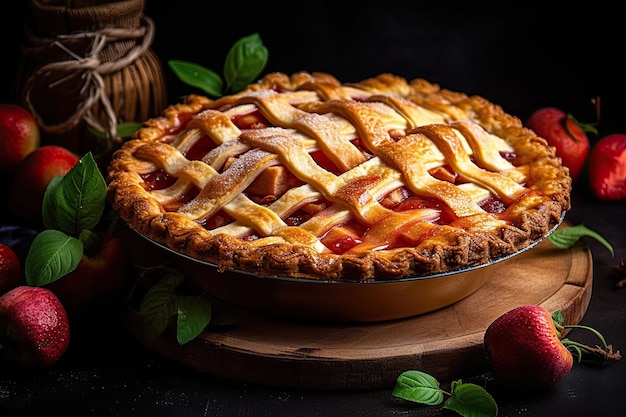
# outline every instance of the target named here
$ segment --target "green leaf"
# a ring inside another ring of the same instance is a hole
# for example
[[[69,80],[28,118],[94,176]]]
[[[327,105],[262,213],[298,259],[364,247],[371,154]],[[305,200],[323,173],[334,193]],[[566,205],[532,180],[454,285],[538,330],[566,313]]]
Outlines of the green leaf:
[[[107,189],[105,181],[90,151],[79,160],[77,164],[54,186],[53,204],[58,229],[72,235],[78,235],[82,229],[92,229],[96,227],[105,209]]]
[[[57,280],[75,269],[81,260],[83,253],[83,247],[81,243],[78,239],[69,236],[58,230],[49,229],[41,232],[34,238],[29,249],[25,262],[25,275],[27,284],[31,286],[43,286]]]
[[[552,312],[551,317],[552,319],[557,326],[562,325],[563,321],[564,321],[564,317],[561,311],[559,310]]]
[[[548,238],[555,246],[561,249],[567,249],[573,246],[583,237],[587,236],[597,240],[609,250],[612,256],[614,256],[614,250],[611,244],[603,237],[598,233],[590,229],[583,225],[578,225],[574,226],[570,226],[556,230]]]
[[[118,135],[122,138],[128,138],[132,136],[136,131],[142,127],[142,123],[132,122],[124,122],[126,123],[121,123],[116,126],[116,130]]]
[[[132,136],[138,129],[142,127],[142,124],[137,122],[124,122],[116,125],[116,132],[119,137],[124,138],[128,138]],[[87,129],[90,134],[99,139],[108,139],[105,133],[88,126]]]
[[[269,54],[268,49],[264,46],[259,33],[254,33],[240,39],[232,46],[227,55],[224,66],[224,75],[227,87],[226,92],[237,92],[242,90],[249,84],[255,80],[263,70],[267,63]]]
[[[215,72],[200,65],[181,60],[169,60],[168,65],[179,79],[183,82],[189,85],[200,89],[211,96],[216,97],[220,97],[222,94],[223,82],[220,76]]]
[[[442,403],[444,398],[443,393],[439,387],[439,382],[429,374],[419,371],[412,370],[404,372],[398,377],[396,385],[392,393],[393,396],[414,402],[429,405],[437,405]]]
[[[42,218],[44,226],[49,229],[58,229],[60,228],[57,221],[56,214],[56,207],[54,203],[54,196],[59,183],[62,180],[63,176],[55,176],[49,183],[44,194],[42,206]]]
[[[144,329],[144,333],[148,339],[155,339],[164,332],[168,325],[170,319],[177,314],[176,288],[184,281],[184,276],[179,272],[172,269],[168,269],[155,285],[150,288],[144,296],[140,304],[139,312],[143,322]]]
[[[88,229],[82,229],[80,233],[78,238],[81,242],[83,246],[83,252],[88,256],[95,256],[99,250],[101,246],[102,242],[101,235],[96,231]]]
[[[210,302],[202,296],[179,296],[177,299],[177,308],[178,312],[177,325],[177,341],[182,345],[196,338],[206,327],[211,319],[212,311]]]
[[[498,407],[493,397],[483,388],[475,384],[467,383],[462,383],[458,381],[452,384],[452,395],[444,404],[443,408],[454,411],[464,417],[494,417],[498,415]]]

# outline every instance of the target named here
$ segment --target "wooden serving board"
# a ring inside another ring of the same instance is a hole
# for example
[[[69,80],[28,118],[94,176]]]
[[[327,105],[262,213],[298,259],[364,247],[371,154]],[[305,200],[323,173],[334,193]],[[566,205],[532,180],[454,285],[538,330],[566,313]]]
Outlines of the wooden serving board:
[[[237,317],[237,325],[231,328],[206,331],[189,343],[179,346],[172,329],[156,340],[148,341],[141,336],[141,323],[137,313],[131,310],[125,322],[128,331],[143,344],[163,356],[202,372],[234,380],[286,388],[339,390],[392,389],[398,376],[406,370],[422,370],[443,381],[479,374],[489,369],[483,345],[484,332],[491,322],[506,311],[524,304],[539,304],[551,311],[561,310],[567,324],[578,323],[584,315],[590,301],[592,289],[593,264],[589,247],[582,241],[567,250],[557,249],[547,239],[540,245],[510,260],[497,269],[497,276],[491,276],[481,288],[466,298],[446,308],[411,318],[392,321],[360,324],[335,324],[295,321],[266,316],[227,306]]]

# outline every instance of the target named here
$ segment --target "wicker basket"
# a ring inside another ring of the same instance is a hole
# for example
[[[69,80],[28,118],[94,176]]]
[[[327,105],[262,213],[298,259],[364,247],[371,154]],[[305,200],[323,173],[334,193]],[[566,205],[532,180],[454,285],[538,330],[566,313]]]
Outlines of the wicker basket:
[[[154,34],[154,23],[143,14],[146,0],[111,1],[95,0],[28,0],[29,11],[25,28],[25,44],[23,48],[23,60],[17,76],[18,89],[24,103],[36,117],[42,130],[43,143],[56,144],[66,147],[81,155],[89,151],[96,155],[109,155],[124,140],[116,134],[117,125],[126,122],[140,122],[159,114],[167,103],[167,94],[161,62],[150,48]]]

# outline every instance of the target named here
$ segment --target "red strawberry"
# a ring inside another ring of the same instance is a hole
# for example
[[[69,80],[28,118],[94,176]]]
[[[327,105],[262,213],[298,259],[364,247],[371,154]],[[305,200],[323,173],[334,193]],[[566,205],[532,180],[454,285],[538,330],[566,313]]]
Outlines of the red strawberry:
[[[621,200],[626,199],[626,134],[619,133],[615,133],[604,137],[594,145],[590,155],[588,172],[590,189],[592,193],[596,198],[604,200]]]
[[[70,337],[69,322],[66,311],[57,297],[47,288],[27,286],[23,285],[15,288],[0,296],[0,358],[14,365],[19,365],[27,367],[45,367],[56,363],[66,351],[69,345]]]
[[[0,243],[0,295],[18,286],[25,284],[22,267],[18,257],[11,247],[3,243]]]
[[[491,362],[491,369],[495,381],[504,386],[526,388],[543,388],[551,385],[563,379],[571,371],[573,364],[573,356],[560,339],[560,335],[549,312],[543,307],[535,305],[525,305],[506,312],[495,320],[487,329],[484,336],[484,344]]]
[[[534,131],[538,135],[547,140],[550,145],[556,147],[556,155],[562,159],[563,165],[569,168],[572,180],[575,181],[579,178],[586,162],[590,148],[590,144],[586,132],[596,132],[595,128],[588,124],[582,124],[575,120],[572,115],[566,114],[563,110],[553,107],[547,107],[536,110],[528,119],[525,125]]]

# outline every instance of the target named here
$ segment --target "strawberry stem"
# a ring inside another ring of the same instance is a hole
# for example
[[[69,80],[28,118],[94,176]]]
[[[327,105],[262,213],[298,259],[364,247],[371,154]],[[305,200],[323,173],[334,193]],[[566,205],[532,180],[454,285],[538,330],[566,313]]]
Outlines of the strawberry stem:
[[[584,344],[567,338],[562,338],[561,341],[573,354],[575,354],[579,363],[581,362],[583,354],[590,354],[604,361],[609,360],[617,360],[621,359],[621,353],[618,351],[613,352],[613,347],[607,344],[603,335],[595,329],[591,327],[582,325],[563,325],[556,320],[553,320],[556,327],[560,334],[567,329],[583,329],[591,332],[601,341],[602,346],[597,345],[593,347]]]

